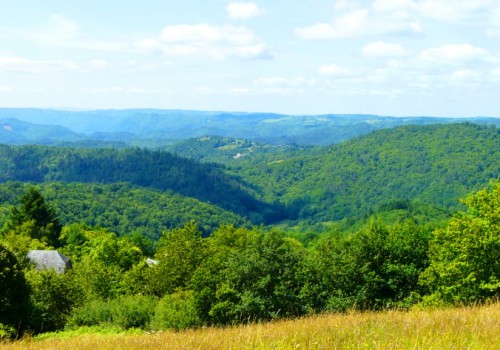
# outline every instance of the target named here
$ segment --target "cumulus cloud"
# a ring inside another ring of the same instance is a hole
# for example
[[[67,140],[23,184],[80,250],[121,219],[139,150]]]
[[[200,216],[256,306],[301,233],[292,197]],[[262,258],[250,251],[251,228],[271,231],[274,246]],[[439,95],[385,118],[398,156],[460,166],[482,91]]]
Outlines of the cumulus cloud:
[[[479,60],[487,60],[490,55],[487,50],[473,46],[469,44],[448,44],[440,47],[427,49],[421,53],[420,58],[425,61],[429,61],[447,64],[451,64]]]
[[[341,67],[335,64],[331,64],[327,65],[323,65],[318,69],[319,73],[333,77],[344,77],[352,75],[352,71],[346,68]]]
[[[240,2],[236,3],[229,3],[226,8],[226,10],[230,19],[245,19],[258,16],[262,14],[263,10],[256,5],[255,3],[251,2]]]
[[[266,45],[256,36],[251,31],[244,27],[236,27],[227,25],[219,27],[206,24],[189,25],[185,24],[183,25],[169,26],[164,28],[159,41],[154,41],[140,42],[136,44],[144,49],[148,47],[157,51],[161,49],[162,52],[168,55],[190,55],[207,56],[216,59],[267,59],[272,58],[270,48]]]
[[[378,42],[373,42],[368,44],[363,47],[362,52],[363,56],[368,57],[398,57],[405,56],[407,53],[406,49],[400,44],[389,43],[381,41],[376,41]]]
[[[332,39],[347,38],[395,33],[420,33],[424,31],[425,20],[431,20],[445,22],[458,21],[466,19],[480,21],[494,11],[494,6],[498,3],[494,0],[375,0],[368,6],[362,6],[361,1],[348,1],[342,0],[335,3],[332,21],[312,24],[308,26],[295,29],[296,36],[306,39]],[[489,29],[488,33],[496,33],[495,29]]]
[[[363,8],[350,9],[347,11],[343,11],[340,15],[336,16],[331,23],[318,23],[305,27],[295,29],[295,34],[300,37],[306,39],[335,39],[357,37],[368,35],[375,35],[402,32],[418,33],[422,31],[421,24],[413,15],[395,11],[377,11],[372,8],[365,7]]]

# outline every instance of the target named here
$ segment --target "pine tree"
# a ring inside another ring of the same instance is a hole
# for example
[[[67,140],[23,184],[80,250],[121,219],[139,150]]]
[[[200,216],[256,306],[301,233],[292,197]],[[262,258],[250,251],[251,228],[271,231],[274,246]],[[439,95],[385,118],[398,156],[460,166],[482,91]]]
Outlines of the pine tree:
[[[34,187],[30,187],[21,197],[19,206],[13,208],[6,226],[7,231],[15,231],[25,223],[29,222],[33,222],[33,228],[30,233],[31,238],[37,239],[53,247],[59,247],[59,237],[61,233],[62,226],[54,211],[46,201],[40,192]]]

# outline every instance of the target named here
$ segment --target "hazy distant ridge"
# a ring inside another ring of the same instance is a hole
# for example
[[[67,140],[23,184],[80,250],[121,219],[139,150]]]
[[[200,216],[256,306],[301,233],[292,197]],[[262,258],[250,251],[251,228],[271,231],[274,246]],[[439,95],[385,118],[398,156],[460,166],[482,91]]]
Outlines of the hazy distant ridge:
[[[0,121],[4,129],[0,135],[0,143],[30,143],[71,142],[85,140],[128,142],[134,139],[147,140],[178,140],[209,135],[227,136],[274,144],[325,145],[341,142],[376,130],[411,124],[421,125],[434,124],[444,124],[469,121],[480,124],[493,124],[500,127],[500,118],[485,117],[469,118],[415,117],[394,117],[370,115],[344,115],[340,114],[318,115],[287,115],[268,113],[220,112],[202,111],[174,110],[139,109],[121,110],[68,111],[45,109],[20,109],[0,108]],[[22,133],[14,137],[14,132],[5,132],[5,126],[14,123],[13,119],[33,124],[24,126]]]

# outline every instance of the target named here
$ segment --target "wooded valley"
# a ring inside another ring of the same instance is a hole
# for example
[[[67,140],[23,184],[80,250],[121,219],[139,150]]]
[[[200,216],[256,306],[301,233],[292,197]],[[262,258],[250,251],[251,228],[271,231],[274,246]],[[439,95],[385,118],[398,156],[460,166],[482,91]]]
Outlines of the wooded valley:
[[[0,338],[87,326],[154,329],[180,329],[210,325],[227,325],[350,310],[406,309],[416,305],[449,305],[479,303],[498,298],[500,287],[500,130],[493,125],[461,124],[410,125],[387,128],[327,146],[270,144],[224,136],[205,136],[147,148],[99,144],[98,148],[69,143],[63,146],[31,145],[0,145],[0,154],[0,304]],[[53,270],[38,270],[25,258],[29,251],[56,249],[70,259],[73,268],[60,275]]]

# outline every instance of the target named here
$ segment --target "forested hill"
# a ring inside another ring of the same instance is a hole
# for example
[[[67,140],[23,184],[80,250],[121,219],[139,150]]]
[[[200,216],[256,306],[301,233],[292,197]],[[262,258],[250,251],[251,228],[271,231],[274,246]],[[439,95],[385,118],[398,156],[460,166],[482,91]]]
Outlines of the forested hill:
[[[169,192],[165,192],[148,188],[143,188],[124,183],[105,184],[87,183],[60,183],[46,182],[38,185],[42,193],[54,208],[63,225],[70,225],[76,223],[82,223],[91,227],[102,227],[120,235],[136,233],[156,241],[165,230],[181,227],[191,221],[195,221],[197,225],[206,236],[223,224],[229,224],[237,226],[246,226],[249,222],[235,214],[221,209],[216,206]],[[0,185],[0,228],[6,223],[13,206],[18,205],[19,199],[29,186],[20,182],[10,182]]]
[[[489,127],[467,124],[419,126],[406,126],[379,131],[336,145],[308,150],[309,154],[260,164],[250,163],[245,167],[244,161],[236,168],[241,176],[260,187],[270,201],[278,199],[288,208],[289,216],[316,222],[360,216],[392,203],[407,203],[418,201],[451,208],[458,206],[458,199],[464,197],[468,192],[486,186],[490,179],[497,179],[500,175],[500,129]]]
[[[129,182],[134,185],[162,190],[170,190],[179,194],[214,204],[224,209],[251,219],[256,223],[267,222],[280,213],[280,207],[266,204],[252,197],[248,192],[247,185],[236,177],[226,174],[220,166],[212,164],[202,164],[175,156],[167,152],[133,148],[117,150],[113,149],[77,149],[37,146],[0,146],[0,182],[13,181],[35,182],[36,183],[56,181],[68,182],[105,183]]]
[[[383,208],[397,207],[410,210],[413,205],[428,205],[456,209],[459,204],[458,200],[470,192],[486,186],[490,180],[500,176],[500,130],[493,126],[482,126],[466,123],[458,124],[419,126],[406,126],[377,131],[337,145],[310,148],[266,146],[244,141],[225,138],[207,138],[185,143],[180,152],[195,159],[217,160],[220,152],[223,164],[201,163],[176,156],[164,151],[133,148],[119,149],[82,149],[35,146],[0,146],[0,182],[13,181],[35,182],[39,183],[59,181],[109,184],[119,182],[127,182],[135,186],[173,192],[209,203],[248,219],[254,224],[273,223],[286,219],[315,223],[361,217]],[[235,152],[245,154],[239,157],[230,156]],[[189,150],[189,145],[197,146]]]

